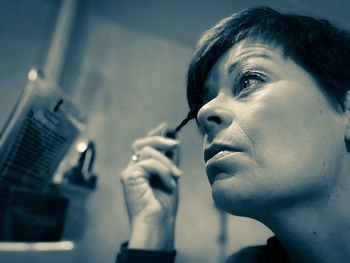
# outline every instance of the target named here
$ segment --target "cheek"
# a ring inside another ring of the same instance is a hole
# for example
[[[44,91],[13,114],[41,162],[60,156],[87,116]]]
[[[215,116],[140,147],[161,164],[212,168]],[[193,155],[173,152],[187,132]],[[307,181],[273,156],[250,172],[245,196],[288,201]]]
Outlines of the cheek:
[[[240,125],[250,139],[254,150],[255,159],[260,172],[256,177],[265,180],[270,177],[270,183],[281,188],[294,188],[297,184],[300,191],[314,187],[320,184],[326,185],[332,182],[339,161],[342,157],[342,151],[340,151],[344,146],[341,139],[344,135],[341,126],[332,110],[330,110],[326,102],[320,101],[319,97],[312,96],[300,99],[300,94],[295,94],[296,97],[286,96],[285,92],[279,95],[276,91],[273,96],[264,97],[260,102],[245,105],[245,115],[241,114],[239,119]]]

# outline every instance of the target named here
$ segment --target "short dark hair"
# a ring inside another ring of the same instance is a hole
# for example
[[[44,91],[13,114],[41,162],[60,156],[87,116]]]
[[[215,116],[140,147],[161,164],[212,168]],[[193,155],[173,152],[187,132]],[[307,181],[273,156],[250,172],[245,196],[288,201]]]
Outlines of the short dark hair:
[[[192,113],[196,115],[202,104],[202,91],[204,83],[209,72],[217,60],[223,53],[236,44],[241,41],[248,38],[270,44],[276,44],[281,47],[284,56],[292,59],[310,74],[320,86],[324,88],[328,94],[336,100],[344,111],[346,103],[346,93],[350,86],[350,37],[348,32],[340,30],[333,26],[326,20],[319,20],[305,16],[286,14],[282,14],[268,7],[254,7],[256,8],[246,9],[223,20],[205,33],[198,43],[196,50],[189,66],[187,77],[187,94],[188,104]]]

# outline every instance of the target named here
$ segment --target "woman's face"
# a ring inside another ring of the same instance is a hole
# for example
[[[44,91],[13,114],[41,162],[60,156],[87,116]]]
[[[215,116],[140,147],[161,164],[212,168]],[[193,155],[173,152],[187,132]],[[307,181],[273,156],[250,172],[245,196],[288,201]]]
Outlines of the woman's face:
[[[234,214],[250,216],[273,209],[282,209],[298,203],[310,202],[329,197],[337,180],[337,172],[346,152],[344,138],[346,123],[343,113],[332,106],[329,98],[308,73],[290,59],[283,57],[281,50],[277,47],[256,42],[245,40],[230,49],[220,57],[209,73],[204,89],[204,105],[200,110],[197,117],[204,136],[204,155],[207,175],[212,188],[213,197],[217,205]]]

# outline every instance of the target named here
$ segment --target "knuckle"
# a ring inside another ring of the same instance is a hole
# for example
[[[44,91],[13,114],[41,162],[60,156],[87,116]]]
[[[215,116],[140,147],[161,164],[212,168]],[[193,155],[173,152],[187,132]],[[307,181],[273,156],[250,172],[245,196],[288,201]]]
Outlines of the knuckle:
[[[121,178],[120,178],[122,182],[126,183],[132,181],[134,181],[140,177],[141,177],[141,173],[138,171],[131,171],[126,173],[125,173],[121,175]]]
[[[120,177],[123,179],[127,178],[132,175],[139,174],[141,173],[140,169],[137,166],[137,164],[133,164],[129,165],[121,172]]]
[[[127,171],[123,171],[120,176],[120,180],[123,181],[125,181],[128,176],[128,172]]]
[[[141,141],[142,140],[138,139],[134,141],[132,145],[132,149],[135,151],[139,149],[141,142]]]
[[[149,145],[147,145],[142,148],[142,152],[147,153],[153,153],[155,149]]]

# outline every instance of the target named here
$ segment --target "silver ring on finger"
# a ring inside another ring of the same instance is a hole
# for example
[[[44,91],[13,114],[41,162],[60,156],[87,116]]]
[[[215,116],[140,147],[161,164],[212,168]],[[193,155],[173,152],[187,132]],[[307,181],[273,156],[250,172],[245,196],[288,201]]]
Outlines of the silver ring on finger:
[[[136,162],[140,161],[140,155],[138,154],[134,154],[131,156],[131,160],[135,163],[138,163]]]
[[[140,155],[141,154],[135,153],[131,156],[131,160],[135,163],[139,162],[140,161],[145,159],[145,157]]]

